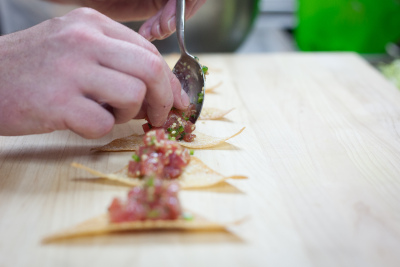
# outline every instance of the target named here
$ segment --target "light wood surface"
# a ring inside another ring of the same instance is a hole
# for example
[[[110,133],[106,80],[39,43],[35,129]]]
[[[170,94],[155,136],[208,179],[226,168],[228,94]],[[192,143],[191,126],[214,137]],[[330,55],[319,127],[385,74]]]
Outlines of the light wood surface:
[[[224,232],[143,232],[75,239],[59,243],[42,245],[40,241],[43,236],[104,213],[113,196],[124,196],[128,188],[111,182],[90,180],[91,175],[68,166],[75,161],[103,171],[115,171],[125,164],[132,153],[92,153],[89,149],[141,130],[135,122],[117,126],[110,134],[99,140],[87,140],[67,131],[41,135],[17,137],[0,137],[0,267],[11,266],[266,266],[400,266],[400,92],[359,57],[353,54],[293,54],[235,55],[200,55],[201,62],[209,67],[208,87],[223,82],[214,92],[205,96],[205,105],[222,109],[236,108],[223,120],[198,122],[197,130],[216,136],[226,136],[245,126],[245,131],[225,144],[213,149],[195,151],[195,155],[215,170],[225,175],[246,175],[250,179],[228,181],[236,190],[217,191],[195,190],[181,192],[181,198],[185,207],[214,221],[227,221],[249,216],[249,220]]]

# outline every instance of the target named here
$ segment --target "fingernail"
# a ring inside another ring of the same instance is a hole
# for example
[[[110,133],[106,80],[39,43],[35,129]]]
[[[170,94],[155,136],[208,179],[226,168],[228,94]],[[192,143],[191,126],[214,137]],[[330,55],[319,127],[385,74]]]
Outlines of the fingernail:
[[[156,28],[157,36],[158,34],[157,38],[160,38],[161,36],[160,25],[157,25]]]
[[[182,104],[186,107],[188,107],[190,103],[190,100],[186,92],[182,89],[181,90],[181,98]]]
[[[162,40],[168,37],[169,35],[170,34],[167,34],[163,35],[160,39]]]
[[[170,18],[167,23],[168,28],[170,33],[174,31],[172,27],[172,23],[176,22],[175,21],[175,16],[174,16]]]
[[[150,27],[143,29],[141,33],[141,34],[145,39],[150,40],[151,40],[151,36],[152,37],[150,33],[151,29],[151,27]]]

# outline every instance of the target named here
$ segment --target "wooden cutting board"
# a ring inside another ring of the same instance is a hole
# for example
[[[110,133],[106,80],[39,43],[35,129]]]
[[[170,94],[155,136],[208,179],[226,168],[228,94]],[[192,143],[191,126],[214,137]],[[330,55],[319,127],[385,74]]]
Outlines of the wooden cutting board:
[[[228,135],[245,126],[245,132],[221,146],[211,149],[195,151],[195,155],[218,172],[228,175],[246,175],[250,179],[230,181],[230,187],[221,191],[215,190],[184,191],[180,194],[184,206],[214,221],[228,221],[248,216],[249,220],[224,232],[143,232],[75,239],[54,244],[43,245],[39,242],[43,236],[105,212],[113,196],[125,196],[128,188],[115,183],[93,181],[89,175],[68,165],[74,161],[105,171],[116,171],[128,161],[131,153],[92,153],[89,148],[104,144],[116,138],[140,132],[140,123],[134,122],[118,126],[109,134],[100,140],[87,140],[67,131],[41,135],[17,137],[0,137],[0,266],[262,266],[400,266],[400,92],[358,56],[353,54],[293,54],[221,55],[201,55],[200,61],[209,67],[208,88],[221,82],[214,92],[206,95],[204,105],[224,109],[236,108],[223,120],[198,122],[197,130],[217,136]],[[166,58],[173,63],[174,55]]]

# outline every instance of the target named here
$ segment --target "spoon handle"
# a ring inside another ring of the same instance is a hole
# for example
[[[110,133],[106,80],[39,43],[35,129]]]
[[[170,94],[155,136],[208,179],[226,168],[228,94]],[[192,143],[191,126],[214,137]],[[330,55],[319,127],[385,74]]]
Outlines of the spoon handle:
[[[184,37],[185,19],[185,0],[177,0],[176,3],[176,29],[179,47],[180,47],[181,54],[187,54],[187,51],[185,45]]]

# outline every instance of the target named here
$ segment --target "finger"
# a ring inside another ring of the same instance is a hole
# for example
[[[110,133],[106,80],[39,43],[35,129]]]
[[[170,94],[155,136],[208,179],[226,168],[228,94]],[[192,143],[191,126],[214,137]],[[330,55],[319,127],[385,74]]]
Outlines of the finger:
[[[68,129],[69,129],[81,136],[90,139],[99,138],[105,135],[110,132],[114,124],[114,118],[111,113],[107,111],[94,101],[81,96],[77,97],[70,102],[69,109],[63,113],[64,119],[64,123]]]
[[[140,110],[136,116],[135,115],[134,119],[144,119],[148,117],[146,117],[147,103],[145,99],[142,104],[142,106]]]
[[[176,29],[176,0],[171,0],[155,15],[149,19],[143,24],[139,30],[139,33],[147,39],[151,41],[157,39],[164,39],[172,34]],[[185,9],[185,19],[190,19],[205,2],[205,0],[199,0],[197,1],[187,1]]]
[[[172,90],[174,98],[174,101],[173,106],[178,109],[187,109],[190,104],[190,100],[188,95],[187,94],[183,89],[180,82],[175,75],[171,72],[170,72],[169,76]]]
[[[153,24],[158,23],[160,17],[162,12],[162,10],[159,10],[156,14],[145,21],[139,29],[138,33],[142,36],[149,41],[152,41],[156,39],[156,38],[153,34]],[[157,35],[159,36],[162,34],[160,33]],[[156,31],[157,33],[157,29],[155,29]]]
[[[71,16],[73,20],[81,20],[84,18],[84,23],[87,24],[89,23],[92,28],[98,30],[105,35],[111,38],[120,40],[128,42],[134,44],[138,45],[156,54],[159,54],[155,46],[149,42],[144,38],[131,29],[125,26],[94,10],[87,8],[79,8],[67,14],[66,17]],[[82,12],[84,12],[85,16],[82,16]]]
[[[170,35],[174,32],[176,27],[175,24],[176,0],[170,0],[172,1],[168,1],[166,5],[156,14],[156,18],[153,22],[151,28],[151,35],[156,39],[160,39],[158,40],[164,39]]]
[[[132,44],[135,44],[144,48],[158,55],[159,53],[156,47],[144,37],[142,35],[138,34],[131,29],[111,19],[107,18],[101,25],[101,29],[104,34],[109,37],[112,38],[128,42]]]
[[[81,70],[79,79],[81,82],[81,86],[83,89],[83,93],[93,99],[100,103],[106,103],[112,107],[112,109],[116,124],[124,123],[130,120],[136,116],[140,110],[143,101],[146,93],[146,85],[140,80],[132,76],[110,69],[100,66],[96,66],[94,69],[90,68],[87,74]]]
[[[116,27],[120,25],[113,25],[116,21],[112,21],[106,25],[104,29],[104,33],[108,36],[116,39],[130,42],[132,44],[136,44],[150,51],[159,56],[161,56],[155,46],[153,45],[142,36],[133,34],[133,31],[126,27]],[[167,74],[169,79],[172,86],[174,98],[174,106],[179,109],[184,109],[188,107],[190,103],[189,98],[184,90],[182,90],[179,82],[174,74],[170,70]],[[175,16],[173,16],[173,26],[175,29]],[[165,68],[170,68],[165,61]],[[153,18],[156,19],[156,17]]]
[[[142,80],[145,84],[147,89],[146,98],[149,104],[148,115],[151,123],[157,126],[162,125],[165,120],[169,110],[172,106],[174,102],[173,90],[180,90],[180,88],[172,88],[171,86],[178,87],[174,81],[171,85],[172,73],[162,56],[158,56],[139,46],[113,39],[108,38],[100,42],[95,52],[95,55],[101,65],[130,75]]]

